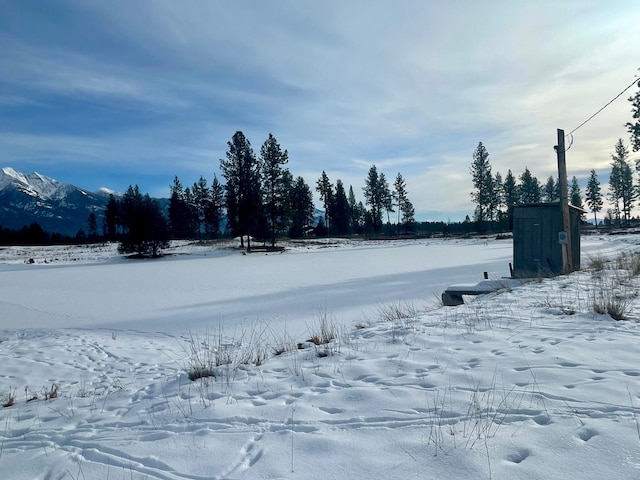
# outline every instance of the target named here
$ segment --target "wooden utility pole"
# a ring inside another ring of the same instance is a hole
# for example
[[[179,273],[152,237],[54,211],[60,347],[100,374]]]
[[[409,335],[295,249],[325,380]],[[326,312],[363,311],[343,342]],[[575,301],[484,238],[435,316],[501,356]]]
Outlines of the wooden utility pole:
[[[562,220],[563,230],[566,236],[566,243],[562,243],[563,255],[563,273],[566,274],[573,271],[573,262],[571,230],[568,194],[568,183],[566,167],[565,150],[565,135],[563,129],[557,129],[557,139],[558,143],[556,147],[558,166],[558,180],[560,183],[560,203],[562,211]]]

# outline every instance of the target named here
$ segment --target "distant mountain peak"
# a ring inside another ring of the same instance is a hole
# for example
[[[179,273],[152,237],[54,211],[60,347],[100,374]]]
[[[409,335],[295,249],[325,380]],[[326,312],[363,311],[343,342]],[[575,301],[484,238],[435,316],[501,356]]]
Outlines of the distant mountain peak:
[[[4,167],[0,172],[0,188],[2,188],[8,184],[14,181],[18,181],[22,183],[28,183],[26,176],[10,167]]]
[[[86,220],[90,213],[98,213],[104,210],[108,199],[108,194],[103,190],[95,193],[91,193],[72,184],[64,183],[36,172],[29,174],[23,174],[10,167],[0,168],[0,226],[18,229],[35,221],[48,231],[64,233],[73,235],[81,228],[86,228]]]
[[[58,191],[63,185],[58,181],[35,172],[26,175],[17,171],[10,167],[3,167],[2,172],[4,179],[0,179],[0,188],[4,188],[10,184],[14,184],[14,186],[30,196],[46,199],[50,198],[58,193]]]
[[[98,192],[101,193],[108,195],[121,196],[121,194],[113,190],[106,187],[102,187],[98,189]]]

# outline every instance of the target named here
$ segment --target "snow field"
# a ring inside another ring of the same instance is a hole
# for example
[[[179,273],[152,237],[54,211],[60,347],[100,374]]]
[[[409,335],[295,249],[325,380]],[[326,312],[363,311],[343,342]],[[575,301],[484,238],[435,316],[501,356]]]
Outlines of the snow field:
[[[0,468],[14,478],[156,478],[160,479],[249,478],[603,478],[639,478],[640,472],[638,305],[631,303],[628,322],[593,313],[592,302],[601,286],[589,270],[481,297],[460,307],[436,308],[427,294],[410,288],[421,275],[421,288],[455,282],[472,267],[455,264],[475,260],[480,271],[490,270],[510,254],[508,242],[474,242],[356,247],[347,245],[300,249],[278,256],[211,255],[191,251],[183,257],[154,263],[111,261],[100,264],[13,266],[1,272],[0,395],[15,392],[14,406],[0,410]],[[190,382],[186,374],[195,351],[215,351],[222,345],[237,353],[245,345],[253,349],[264,342],[269,353],[259,366],[236,361],[215,368],[216,376]],[[611,257],[635,248],[633,239],[597,239],[583,241],[585,266],[589,255]],[[330,346],[295,348],[274,357],[271,346],[302,341],[318,330],[323,319],[337,334]],[[245,291],[217,290],[218,274],[237,286],[246,273],[237,265],[248,260],[259,267]],[[638,288],[638,280],[610,264],[600,275],[624,281],[626,294]],[[300,304],[314,300],[327,304],[326,311],[296,318]],[[214,287],[187,283],[187,278],[203,278],[215,263]],[[162,271],[185,282],[173,292],[159,277]],[[60,386],[59,398],[44,400],[42,393],[53,384]],[[292,275],[293,267],[309,273],[301,286]],[[234,312],[263,311],[231,322]],[[133,288],[151,274],[153,288]],[[424,260],[416,252],[433,250],[437,258]],[[285,322],[265,317],[272,307]],[[336,275],[336,266],[356,268]],[[235,294],[238,298],[226,303],[219,297]],[[37,392],[39,399],[27,402],[28,392]],[[100,300],[99,290],[106,287],[107,300]],[[20,292],[30,284],[29,296]],[[215,310],[228,308],[216,318]]]

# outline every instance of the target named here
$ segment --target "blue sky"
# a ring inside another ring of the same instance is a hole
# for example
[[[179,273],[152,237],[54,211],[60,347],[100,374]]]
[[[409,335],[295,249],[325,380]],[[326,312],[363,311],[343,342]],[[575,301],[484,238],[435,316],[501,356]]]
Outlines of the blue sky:
[[[527,166],[542,182],[556,171],[556,128],[573,129],[632,82],[640,66],[640,7],[636,0],[496,1],[453,0],[231,1],[38,1],[2,0],[0,6],[0,164],[27,173],[33,171],[92,190],[106,187],[123,192],[130,183],[155,196],[167,196],[175,174],[188,186],[202,175],[210,182],[234,132],[242,129],[257,153],[270,132],[289,153],[289,169],[313,186],[324,169],[333,183],[340,178],[360,199],[366,173],[373,163],[392,180],[399,171],[404,177],[419,220],[457,220],[473,213],[469,167],[479,140],[487,147],[494,172],[511,170],[518,176]],[[584,186],[589,170],[595,167],[604,185],[608,180],[610,156],[618,137],[629,143],[624,124],[632,119],[628,98],[636,89],[631,90],[574,134],[574,142],[567,156],[569,176],[576,175]]]

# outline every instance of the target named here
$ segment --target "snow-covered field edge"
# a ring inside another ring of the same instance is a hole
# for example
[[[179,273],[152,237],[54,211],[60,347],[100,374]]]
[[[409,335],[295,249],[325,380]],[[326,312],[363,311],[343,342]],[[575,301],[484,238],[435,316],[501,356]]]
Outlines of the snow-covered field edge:
[[[637,478],[640,473],[640,393],[638,360],[639,272],[634,240],[604,244],[583,259],[584,271],[476,298],[463,306],[449,308],[405,299],[375,304],[374,313],[351,319],[338,318],[328,309],[303,325],[304,339],[259,320],[228,331],[213,320],[207,328],[173,332],[135,331],[125,328],[22,328],[3,317],[5,330],[0,334],[0,393],[13,403],[0,411],[0,467],[12,478],[412,478],[598,478]],[[189,380],[193,367],[205,366],[213,376]],[[622,312],[624,320],[615,321],[608,310]],[[369,254],[374,258],[380,251],[373,247]]]

